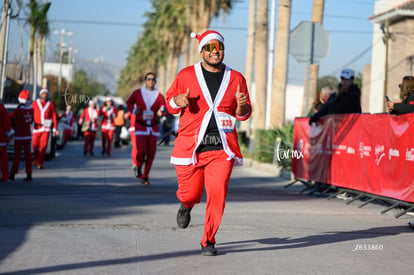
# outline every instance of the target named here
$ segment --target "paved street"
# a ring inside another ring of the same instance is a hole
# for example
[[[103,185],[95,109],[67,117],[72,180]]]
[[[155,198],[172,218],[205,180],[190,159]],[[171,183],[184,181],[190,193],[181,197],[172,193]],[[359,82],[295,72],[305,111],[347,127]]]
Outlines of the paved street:
[[[414,231],[406,226],[414,217],[406,215],[398,219],[394,219],[395,210],[381,215],[382,206],[372,204],[358,209],[359,201],[346,206],[345,201],[305,195],[298,193],[304,186],[297,184],[285,190],[286,180],[276,178],[261,170],[245,167],[234,169],[222,224],[216,237],[219,254],[215,257],[201,256],[199,243],[202,236],[205,199],[193,209],[190,228],[183,230],[177,228],[175,218],[179,204],[175,196],[176,182],[174,167],[168,163],[172,147],[160,146],[151,175],[151,186],[144,186],[132,177],[129,146],[114,150],[111,157],[101,157],[99,141],[95,147],[95,157],[82,157],[82,142],[76,141],[68,144],[54,160],[45,162],[45,170],[34,170],[34,181],[29,184],[23,182],[24,173],[17,174],[15,183],[0,184],[0,273],[7,274],[263,274],[411,274],[414,269],[412,258],[414,253]]]

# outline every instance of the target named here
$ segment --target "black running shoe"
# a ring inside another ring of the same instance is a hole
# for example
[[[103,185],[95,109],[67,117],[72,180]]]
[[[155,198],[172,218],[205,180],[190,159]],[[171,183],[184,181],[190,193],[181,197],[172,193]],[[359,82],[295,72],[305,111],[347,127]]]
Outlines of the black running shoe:
[[[138,167],[137,170],[137,176],[135,177],[141,178],[142,176],[142,167]]]
[[[148,178],[142,178],[142,184],[145,185],[149,185],[150,183]]]
[[[32,174],[31,173],[27,173],[26,178],[23,180],[26,182],[32,181]]]
[[[217,249],[215,249],[215,247],[213,243],[207,242],[207,246],[205,248],[201,243],[201,254],[204,256],[216,256],[217,254]]]
[[[177,224],[179,227],[180,228],[187,228],[190,222],[191,218],[190,211],[191,213],[192,208],[186,208],[182,203],[177,213]]]

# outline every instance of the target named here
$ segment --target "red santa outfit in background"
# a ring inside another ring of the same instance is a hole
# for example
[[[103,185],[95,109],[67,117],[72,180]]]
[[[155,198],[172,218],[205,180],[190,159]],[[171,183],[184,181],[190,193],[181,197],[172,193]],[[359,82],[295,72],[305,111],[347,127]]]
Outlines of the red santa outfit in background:
[[[34,121],[33,136],[32,140],[34,155],[34,160],[33,164],[38,166],[39,170],[44,168],[44,161],[50,132],[53,128],[53,135],[57,135],[57,117],[54,104],[48,100],[48,90],[44,88],[39,93],[40,98],[36,100],[32,103],[32,107],[34,112]]]
[[[131,155],[133,166],[134,176],[137,172],[138,167],[137,164],[137,147],[136,142],[135,127],[136,115],[134,114],[135,112],[136,107],[135,106],[133,112],[129,112],[125,115],[127,120],[128,118],[130,121],[130,126],[128,130],[130,134],[131,142],[132,146]]]
[[[147,73],[145,77],[145,86],[133,92],[127,101],[128,111],[136,114],[135,124],[136,146],[138,151],[137,156],[137,167],[135,176],[142,179],[142,183],[146,185],[149,184],[149,175],[154,158],[155,158],[157,142],[157,137],[160,136],[159,127],[158,111],[162,112],[165,117],[165,102],[164,97],[155,89],[156,77],[154,73]],[[142,167],[145,163],[144,171],[142,174]]]
[[[215,247],[215,235],[219,227],[223,215],[230,176],[234,165],[242,165],[243,161],[238,142],[235,121],[248,119],[252,111],[245,79],[241,74],[222,63],[224,56],[224,38],[216,31],[207,31],[200,36],[196,36],[199,41],[199,51],[204,61],[183,69],[179,73],[166,94],[168,111],[173,114],[180,114],[179,128],[171,158],[171,163],[175,164],[178,180],[177,198],[181,201],[181,206],[177,213],[177,223],[180,228],[186,228],[190,222],[190,212],[194,205],[200,202],[204,187],[207,195],[204,233],[201,241],[202,255],[213,256],[217,254]]]
[[[63,123],[63,131],[64,145],[69,140],[72,135],[73,131],[73,124],[74,124],[76,120],[74,115],[72,111],[71,112],[71,107],[72,106],[68,105],[64,114],[61,115],[61,120]]]
[[[92,157],[94,154],[93,152],[97,129],[98,124],[97,122],[99,113],[95,104],[94,101],[90,100],[88,104],[90,106],[84,110],[80,117],[79,122],[81,125],[85,122],[86,122],[90,125],[89,126],[88,130],[84,132],[84,156],[86,156],[88,152],[89,152]]]
[[[9,142],[11,134],[11,125],[7,111],[4,106],[4,105],[0,103],[0,166],[1,176],[0,180],[3,181],[7,181],[9,177],[8,163],[7,144]]]
[[[102,142],[102,152],[103,156],[106,152],[109,157],[111,153],[111,151],[113,138],[115,129],[115,125],[114,120],[118,112],[117,107],[113,106],[112,97],[108,96],[105,103],[99,112],[99,116],[102,116],[103,118],[101,126]]]
[[[22,148],[24,149],[25,165],[26,178],[23,180],[28,181],[32,181],[32,160],[31,153],[32,135],[31,131],[33,120],[34,112],[32,106],[28,104],[29,98],[29,90],[23,90],[19,95],[18,99],[19,103],[18,107],[9,114],[9,117],[12,123],[14,130],[14,156],[12,168],[10,174],[10,180],[14,180],[15,176],[18,172],[20,162],[22,154]]]

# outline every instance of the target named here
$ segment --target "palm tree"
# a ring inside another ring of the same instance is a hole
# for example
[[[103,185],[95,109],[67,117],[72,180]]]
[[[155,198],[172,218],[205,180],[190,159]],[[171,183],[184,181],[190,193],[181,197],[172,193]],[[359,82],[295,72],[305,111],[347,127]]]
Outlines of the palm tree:
[[[227,13],[231,10],[234,0],[187,0],[187,10],[186,10],[188,18],[190,18],[191,26],[190,24],[191,31],[200,34],[208,29],[212,18],[218,16],[222,12]],[[197,44],[193,39],[189,41],[189,49],[187,52],[190,56],[188,65],[192,64],[199,60],[200,56],[197,49]]]
[[[275,66],[273,73],[273,81],[271,105],[270,126],[271,128],[276,127],[280,128],[283,124],[285,119],[285,101],[287,80],[288,64],[289,31],[292,0],[280,0],[278,12],[278,20],[277,41],[275,58],[274,62]]]
[[[265,129],[265,112],[266,100],[267,66],[268,32],[268,0],[259,0],[257,6],[256,40],[255,63],[255,91],[253,111],[253,129]]]
[[[47,14],[50,8],[51,4],[51,3],[48,2],[40,6],[39,11],[39,24],[37,32],[39,36],[39,41],[38,62],[38,82],[42,85],[43,77],[43,73],[44,53],[44,43],[45,39],[49,34],[50,30],[49,27],[49,23],[47,18]]]
[[[36,34],[39,32],[41,35],[46,36],[49,30],[47,18],[47,13],[50,7],[51,3],[46,3],[42,5],[39,5],[36,0],[30,0],[27,6],[30,12],[26,23],[30,24],[30,32],[29,55],[29,83],[33,84],[33,92],[32,96],[34,100],[36,96],[36,91],[37,81],[36,76],[34,70],[34,61],[36,42]],[[38,65],[41,66],[42,64]],[[42,53],[43,56],[43,50]]]
[[[306,101],[310,102],[309,103],[313,102],[317,94],[317,90],[319,70],[319,64],[312,64],[310,67],[310,79],[304,81],[308,81],[309,81],[309,99],[306,98],[306,94],[304,98],[304,103],[302,109],[302,115],[305,115],[309,110],[310,106],[308,106],[308,110],[304,110],[306,109]],[[320,23],[322,24],[323,23],[323,19],[324,9],[325,0],[314,0],[312,14],[312,22]],[[307,83],[305,82],[305,86]]]
[[[256,0],[249,0],[248,36],[247,39],[246,58],[245,73],[246,83],[252,97],[254,97],[252,84],[253,76],[254,76],[253,72],[254,60],[255,38],[256,11]],[[240,122],[239,130],[246,132],[248,136],[251,134],[250,131],[251,120],[250,120]]]

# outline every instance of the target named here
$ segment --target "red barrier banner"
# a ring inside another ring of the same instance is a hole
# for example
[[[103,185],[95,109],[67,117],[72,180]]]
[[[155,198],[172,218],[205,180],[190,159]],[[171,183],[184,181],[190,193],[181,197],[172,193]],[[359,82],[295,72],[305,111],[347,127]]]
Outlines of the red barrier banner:
[[[346,115],[329,115],[320,119],[317,126],[309,126],[307,118],[296,118],[294,124],[294,136],[293,140],[294,150],[301,152],[301,158],[292,158],[292,172],[296,178],[327,183],[335,186],[347,188],[414,203],[414,114],[396,116],[385,114],[348,114]]]

